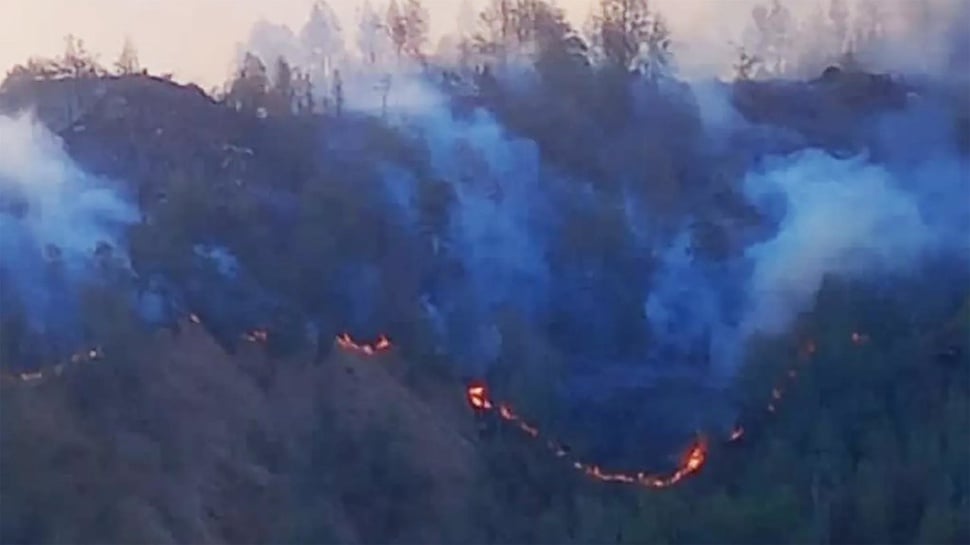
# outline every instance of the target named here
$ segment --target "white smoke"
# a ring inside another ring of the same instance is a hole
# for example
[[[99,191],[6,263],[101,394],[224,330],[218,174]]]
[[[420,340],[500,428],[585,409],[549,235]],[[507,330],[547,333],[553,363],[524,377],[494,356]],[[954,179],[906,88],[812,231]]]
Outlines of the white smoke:
[[[30,115],[20,115],[16,117],[0,116],[0,271],[12,292],[17,294],[36,324],[42,323],[41,316],[57,297],[70,296],[71,287],[85,272],[99,244],[106,243],[114,246],[119,227],[137,221],[137,211],[118,196],[106,181],[86,174],[69,158],[60,139],[45,128]],[[47,261],[55,259],[61,272],[60,288],[68,291],[53,293],[43,279]]]
[[[746,180],[746,189],[750,197],[767,209],[772,207],[771,199],[779,199],[784,211],[776,234],[771,239],[750,248],[745,255],[753,261],[753,271],[749,279],[748,306],[741,328],[743,333],[780,333],[788,327],[797,313],[809,309],[827,274],[848,277],[903,272],[916,265],[933,241],[933,234],[924,221],[915,199],[900,188],[887,169],[869,164],[862,158],[840,160],[818,150],[808,150],[789,157],[776,159],[762,172],[750,174]]]

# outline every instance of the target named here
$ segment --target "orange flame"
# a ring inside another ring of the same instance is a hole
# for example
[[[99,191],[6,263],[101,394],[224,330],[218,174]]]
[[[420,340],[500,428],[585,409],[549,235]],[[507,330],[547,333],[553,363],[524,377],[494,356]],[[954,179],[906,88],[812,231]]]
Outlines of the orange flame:
[[[653,475],[642,472],[633,473],[623,472],[607,472],[598,466],[570,459],[569,451],[565,446],[550,440],[545,441],[545,447],[557,457],[567,459],[574,468],[595,479],[606,482],[628,483],[651,488],[664,488],[669,487],[700,471],[706,462],[708,454],[706,441],[699,437],[690,446],[674,471],[665,475]],[[490,398],[486,385],[478,383],[467,387],[466,394],[469,405],[478,412],[488,412],[497,409],[498,417],[513,424],[524,433],[533,438],[538,438],[541,432],[522,418],[506,403],[494,404]],[[386,335],[381,334],[373,344],[355,342],[346,332],[336,337],[337,345],[349,351],[366,355],[373,355],[392,349],[392,344]],[[69,364],[75,364],[100,359],[103,355],[98,347],[72,354],[69,361],[52,366],[53,374],[60,376]],[[15,374],[0,373],[0,378],[14,378],[27,382],[43,379],[46,375],[45,370]],[[814,340],[808,340],[799,349],[799,361],[807,362],[817,349]],[[267,342],[269,333],[265,330],[256,329],[243,336],[251,342]],[[773,414],[776,410],[776,403],[784,397],[781,385],[772,389],[772,400],[767,406],[767,410]],[[739,424],[730,431],[728,442],[735,442],[745,435],[745,428]],[[869,342],[869,335],[853,332],[850,337],[853,343],[859,345]],[[787,377],[793,381],[797,376],[797,371],[792,368],[787,371]],[[193,323],[200,323],[199,316],[190,313],[189,318]]]
[[[572,467],[591,478],[606,482],[615,482],[633,484],[653,488],[663,488],[671,486],[700,470],[706,460],[707,450],[705,441],[699,439],[693,443],[674,472],[665,476],[650,475],[643,472],[634,473],[620,472],[607,472],[598,466],[575,460],[571,462]],[[488,396],[486,385],[478,383],[467,386],[466,393],[469,404],[476,412],[487,412],[497,408],[497,414],[503,420],[513,424],[530,437],[537,438],[540,434],[539,430],[524,420],[506,403],[494,404]],[[546,448],[559,458],[568,458],[568,452],[565,447],[548,439],[545,443]]]
[[[342,333],[336,337],[337,345],[348,351],[359,353],[369,356],[382,352],[388,351],[392,348],[392,344],[386,335],[381,334],[375,343],[371,344],[365,343],[358,343],[353,340],[348,333]]]
[[[485,385],[473,385],[468,387],[467,392],[467,398],[473,409],[480,410],[491,410],[493,406],[488,396]]]

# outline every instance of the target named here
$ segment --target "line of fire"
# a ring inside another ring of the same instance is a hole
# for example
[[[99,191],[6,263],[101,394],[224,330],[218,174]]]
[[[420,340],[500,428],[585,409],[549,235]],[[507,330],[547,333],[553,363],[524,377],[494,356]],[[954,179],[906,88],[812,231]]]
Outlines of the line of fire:
[[[616,472],[606,471],[598,465],[573,459],[567,446],[551,438],[546,438],[539,428],[521,417],[508,403],[493,401],[487,385],[479,380],[468,384],[465,394],[466,401],[474,413],[480,417],[496,416],[503,422],[516,428],[532,439],[540,442],[554,457],[565,460],[570,466],[597,481],[629,484],[654,489],[669,488],[700,472],[707,461],[710,451],[707,437],[700,435],[685,448],[676,467],[667,473],[643,472]],[[36,383],[63,374],[69,366],[75,366],[103,359],[102,348],[96,347],[73,353],[68,360],[36,371],[0,374],[0,382]],[[768,413],[775,413],[786,393],[799,376],[799,367],[808,363],[817,350],[814,341],[808,340],[801,345],[796,362],[772,388],[770,397],[763,409]],[[346,332],[335,337],[336,346],[348,353],[369,357],[378,356],[391,350],[393,345],[389,337],[383,333],[372,342],[362,342],[354,339]],[[257,328],[246,332],[240,337],[250,343],[267,344],[270,335],[268,330]],[[747,427],[739,422],[731,430],[725,439],[726,443],[736,443],[746,436]],[[867,334],[854,332],[848,337],[852,344],[858,346],[867,344],[870,339]],[[188,320],[195,324],[202,324],[197,314],[188,314]]]

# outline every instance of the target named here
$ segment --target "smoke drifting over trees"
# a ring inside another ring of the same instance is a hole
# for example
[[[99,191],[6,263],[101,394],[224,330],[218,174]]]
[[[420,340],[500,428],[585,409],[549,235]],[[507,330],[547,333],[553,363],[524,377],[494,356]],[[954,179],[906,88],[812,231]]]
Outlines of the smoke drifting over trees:
[[[354,20],[341,20],[334,4],[317,0],[297,27],[261,19],[238,48],[229,81],[211,92],[150,75],[134,34],[110,71],[74,37],[56,59],[33,59],[13,69],[0,88],[0,370],[19,388],[24,374],[67,359],[84,343],[106,347],[104,365],[5,399],[4,476],[31,465],[19,449],[30,437],[31,402],[68,414],[80,451],[134,467],[134,452],[150,444],[158,456],[131,506],[114,508],[115,481],[95,485],[99,508],[160,540],[233,541],[245,534],[275,540],[574,542],[825,541],[966,541],[970,533],[960,515],[970,497],[970,477],[964,468],[969,351],[965,336],[970,275],[970,108],[960,64],[967,11],[956,4],[834,0],[806,5],[776,1],[731,3],[734,36],[716,45],[693,37],[659,1],[597,0],[582,31],[553,3],[531,0],[464,3],[456,34],[435,44],[430,1],[363,2]],[[585,459],[625,469],[668,464],[698,432],[717,438],[745,424],[744,441],[731,450],[712,447],[710,469],[664,497],[595,489],[482,418],[478,438],[452,396],[469,379],[481,380]],[[100,517],[55,505],[64,526],[34,524],[25,510],[4,511],[3,541],[54,541],[118,535]],[[359,371],[331,351],[336,334],[394,340],[391,371]],[[432,453],[399,444],[381,424],[361,437],[360,419],[374,410],[405,414],[402,432],[435,446]],[[0,478],[3,494],[32,505],[48,487]],[[176,506],[159,484],[168,476],[191,491],[192,502]],[[169,399],[201,409],[183,429]],[[244,498],[208,495],[231,484],[255,492]],[[174,372],[140,346],[173,351]],[[117,402],[155,418],[113,418]],[[290,433],[280,424],[296,414],[311,424]],[[123,430],[118,444],[84,430]],[[216,364],[191,366],[193,345]],[[341,384],[325,396],[299,384]],[[105,395],[92,397],[90,376],[101,377]],[[208,390],[230,403],[201,402]],[[261,410],[236,410],[250,396]],[[74,438],[46,441],[58,450]]]

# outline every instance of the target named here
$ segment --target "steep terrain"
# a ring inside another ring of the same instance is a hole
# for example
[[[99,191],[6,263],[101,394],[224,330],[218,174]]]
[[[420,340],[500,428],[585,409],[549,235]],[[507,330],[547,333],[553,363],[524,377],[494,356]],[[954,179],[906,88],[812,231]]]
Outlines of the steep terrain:
[[[433,99],[408,122],[365,115],[245,111],[207,97],[200,89],[145,75],[13,83],[0,92],[0,108],[34,107],[82,170],[111,178],[107,186],[137,205],[141,220],[90,258],[93,273],[77,284],[78,335],[99,348],[79,366],[50,367],[78,346],[36,331],[4,300],[1,339],[0,542],[674,542],[965,541],[967,493],[967,314],[953,316],[967,298],[962,245],[912,272],[916,254],[896,251],[915,208],[896,216],[878,215],[896,175],[917,193],[939,181],[965,184],[955,173],[967,156],[965,116],[945,100],[937,119],[928,118],[906,85],[869,74],[829,72],[820,81],[720,83],[715,92],[744,118],[710,124],[706,103],[684,84],[671,97],[643,94],[636,109],[620,101],[557,112],[549,106],[572,89],[541,89],[521,97],[513,84],[475,98],[482,108],[459,120],[438,107],[434,82],[421,81],[412,89]],[[734,313],[745,306],[730,261],[781,231],[803,201],[824,212],[778,250],[764,293],[805,292],[790,328],[756,341],[744,362],[732,360],[712,342],[721,304]],[[553,439],[571,445],[569,457],[613,471],[657,470],[700,431],[713,440],[710,460],[699,476],[662,492],[610,482],[591,465],[555,463]],[[778,193],[777,176],[809,191],[784,210],[748,199],[743,186],[757,173]],[[392,352],[368,356],[333,344],[344,329],[367,338],[385,330],[395,342]],[[485,381],[495,396],[491,412],[471,416],[460,377]],[[839,269],[872,249],[898,276]],[[949,226],[945,195],[960,194],[944,186],[926,199],[927,215]],[[875,159],[915,159],[915,171],[841,156],[870,153]],[[47,247],[38,286],[61,271],[57,252]],[[748,427],[737,443],[718,445],[738,416]],[[908,122],[877,132],[873,125],[909,108]],[[591,71],[583,81],[611,89]],[[842,229],[860,216],[862,229]],[[811,365],[798,354],[811,345]]]
[[[113,357],[109,348],[101,360],[66,370],[62,376],[36,383],[5,384],[2,397],[2,452],[3,541],[234,542],[265,542],[298,537],[301,529],[292,527],[295,513],[313,514],[315,528],[326,527],[339,542],[399,540],[442,541],[464,515],[461,499],[468,492],[476,470],[475,436],[468,412],[461,410],[461,388],[437,388],[454,396],[432,400],[407,387],[395,368],[403,363],[393,354],[370,358],[338,352],[316,365],[307,354],[285,359],[270,358],[260,345],[243,342],[237,355],[228,355],[200,325],[185,320],[176,332],[160,331],[133,350],[130,359]],[[405,483],[381,478],[381,464],[413,467],[414,481]],[[306,481],[327,482],[306,505],[302,487]],[[410,516],[394,516],[404,509]]]

